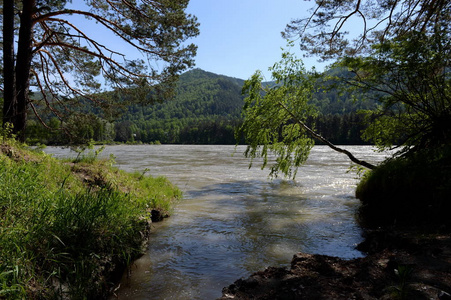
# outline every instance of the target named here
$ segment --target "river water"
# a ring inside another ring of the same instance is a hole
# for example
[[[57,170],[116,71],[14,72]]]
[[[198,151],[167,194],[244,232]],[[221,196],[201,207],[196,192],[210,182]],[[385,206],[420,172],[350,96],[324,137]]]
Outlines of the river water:
[[[268,180],[268,170],[262,170],[257,166],[248,169],[249,161],[241,155],[246,147],[190,145],[121,145],[106,147],[101,156],[108,157],[113,153],[117,167],[129,171],[140,171],[149,170],[147,174],[166,176],[184,192],[184,198],[176,205],[173,215],[162,223],[154,223],[148,252],[131,266],[131,277],[123,280],[117,293],[120,299],[214,299],[220,297],[222,288],[267,266],[289,266],[293,254],[300,252],[330,255],[348,259],[364,256],[354,248],[362,239],[361,230],[356,223],[354,216],[360,202],[353,196],[358,179],[355,172],[348,172],[350,163],[347,157],[324,146],[315,146],[306,164],[300,168],[295,181],[278,179]],[[384,154],[374,152],[370,146],[347,146],[349,150],[358,158],[374,163],[383,160]],[[59,157],[76,155],[67,149],[48,147],[45,151]]]

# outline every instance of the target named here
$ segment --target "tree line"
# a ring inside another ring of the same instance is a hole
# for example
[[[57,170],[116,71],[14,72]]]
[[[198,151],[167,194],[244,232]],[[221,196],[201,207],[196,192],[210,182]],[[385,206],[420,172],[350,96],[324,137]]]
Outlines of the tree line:
[[[42,126],[38,119],[32,117],[28,120],[26,137],[29,144],[67,144],[71,143],[70,137],[61,128],[68,128],[73,135],[84,140],[107,143],[143,143],[150,144],[154,143],[173,144],[228,144],[245,143],[235,137],[235,131],[242,123],[241,109],[244,103],[242,92],[243,80],[215,74],[198,69],[194,69],[181,75],[175,91],[175,99],[147,106],[136,104],[124,107],[109,116],[85,103],[81,109],[63,123],[56,117],[49,115],[45,122],[51,130]],[[337,144],[367,144],[360,137],[361,133],[364,128],[364,116],[357,111],[371,107],[371,103],[364,104],[355,101],[348,95],[341,95],[336,89],[330,90],[321,89],[311,98],[311,103],[317,107],[318,113],[315,117],[310,117],[309,122],[323,135],[328,137]],[[103,97],[113,97],[110,93]]]

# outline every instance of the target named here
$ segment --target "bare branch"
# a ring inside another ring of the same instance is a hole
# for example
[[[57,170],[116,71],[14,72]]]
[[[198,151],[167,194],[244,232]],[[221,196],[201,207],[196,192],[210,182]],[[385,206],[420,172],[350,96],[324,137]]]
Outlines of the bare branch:
[[[30,103],[30,105],[32,109],[34,114],[41,124],[47,129],[51,129],[43,120],[37,111],[36,108],[33,103]]]
[[[79,14],[91,17],[98,21],[99,23],[122,39],[124,41],[133,47],[145,53],[154,54],[158,54],[151,50],[154,46],[147,43],[145,43],[148,48],[144,48],[133,42],[131,38],[122,33],[124,32],[119,25],[106,19],[94,14],[82,11],[77,11]],[[68,25],[79,33],[82,38],[94,44],[98,44],[92,39],[87,36],[83,31],[79,29],[73,24],[66,20],[57,18],[52,18],[49,16],[43,20],[50,21],[56,21]],[[102,46],[109,51],[120,55],[125,57],[125,55]]]
[[[47,97],[47,92],[42,85],[41,81],[38,76],[38,74],[34,71],[32,71],[35,76],[38,86],[44,99],[44,101],[46,105],[58,118],[58,119],[62,120],[62,118],[58,112],[59,111],[54,110],[49,101]],[[34,113],[38,116],[38,114],[36,111],[35,107],[33,106]],[[54,96],[52,92],[50,91],[52,94],[52,96]],[[33,105],[33,103],[30,104]],[[42,121],[41,123],[43,123]]]
[[[55,67],[60,78],[65,85],[67,87],[73,92],[76,94],[81,95],[83,95],[84,94],[80,91],[76,89],[72,88],[68,81],[65,77],[63,72],[60,68],[56,60],[52,55],[51,53],[47,51],[41,50],[40,52],[47,54],[48,58],[49,57],[52,62],[54,67]],[[40,56],[43,58],[44,58],[42,55]]]

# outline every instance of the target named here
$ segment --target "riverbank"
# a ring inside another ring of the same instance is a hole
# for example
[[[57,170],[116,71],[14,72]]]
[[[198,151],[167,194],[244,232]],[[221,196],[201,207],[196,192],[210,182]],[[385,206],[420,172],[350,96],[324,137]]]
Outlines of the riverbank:
[[[290,268],[275,268],[271,267],[255,273],[246,279],[241,279],[223,289],[223,295],[220,299],[319,299],[451,299],[451,234],[447,233],[421,233],[417,231],[384,231],[380,230],[368,232],[365,241],[359,245],[359,249],[367,253],[367,257],[350,260],[345,260],[329,256],[299,253],[294,255]]]
[[[149,234],[152,211],[168,211],[175,200],[181,196],[181,192],[166,179],[162,177],[149,177],[142,173],[127,173],[113,167],[113,160],[97,160],[98,152],[89,152],[71,160],[58,160],[40,151],[33,151],[13,140],[0,137],[0,299],[99,299],[107,297],[117,276],[121,276],[125,266],[142,253]]]

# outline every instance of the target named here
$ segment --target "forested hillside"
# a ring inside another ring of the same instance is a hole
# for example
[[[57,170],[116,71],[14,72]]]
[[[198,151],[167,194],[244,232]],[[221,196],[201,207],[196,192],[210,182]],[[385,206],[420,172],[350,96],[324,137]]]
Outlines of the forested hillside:
[[[241,122],[241,111],[244,101],[244,97],[241,92],[244,80],[219,75],[198,69],[194,69],[181,75],[177,86],[175,99],[147,106],[134,104],[124,108],[119,116],[107,118],[93,111],[85,108],[83,115],[72,118],[69,122],[73,122],[71,127],[79,136],[96,141],[113,142],[127,142],[189,144],[235,144],[234,130],[236,125]],[[361,144],[360,132],[363,128],[363,116],[356,113],[357,109],[371,109],[371,103],[353,101],[350,95],[342,95],[335,89],[319,91],[312,101],[320,112],[317,118],[310,120],[321,134],[329,138],[333,143],[342,144]],[[30,120],[28,126],[28,143],[61,144],[66,144],[70,141],[65,134],[57,130],[50,132],[41,126],[37,120]],[[56,118],[48,122],[56,130],[59,126],[59,122]]]
[[[234,128],[240,117],[240,111],[243,104],[243,98],[241,91],[243,80],[222,76],[196,69],[181,75],[177,88],[177,94],[174,100],[146,107],[135,105],[129,107],[116,124],[116,141],[124,142],[132,139],[148,143],[158,141],[162,143],[208,144],[234,144]]]

